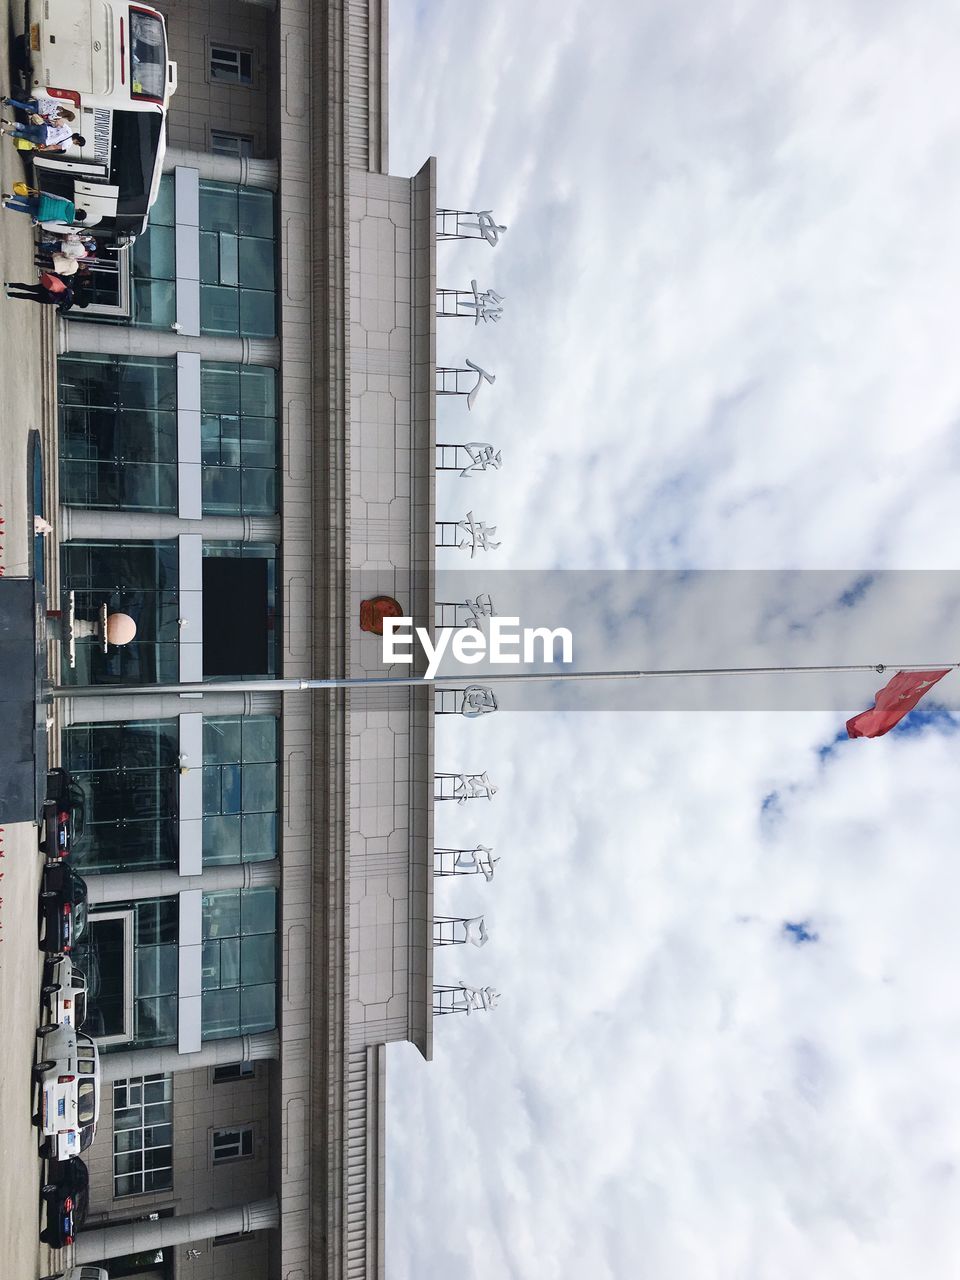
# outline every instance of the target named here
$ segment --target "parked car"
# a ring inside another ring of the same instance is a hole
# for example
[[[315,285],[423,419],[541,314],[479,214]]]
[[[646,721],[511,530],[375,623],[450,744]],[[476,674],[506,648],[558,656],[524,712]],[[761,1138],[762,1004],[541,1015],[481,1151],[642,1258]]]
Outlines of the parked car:
[[[52,1247],[62,1247],[73,1243],[77,1231],[84,1223],[88,1207],[89,1174],[83,1161],[75,1157],[67,1161],[57,1163],[55,1175],[48,1171],[48,1179],[41,1187],[41,1200],[46,1212],[46,1225],[40,1230],[40,1240]]]
[[[45,960],[41,992],[43,1008],[49,1013],[51,1023],[63,1026],[71,1026],[77,1029],[83,1025],[87,1014],[87,981],[85,975],[69,956],[64,955]]]
[[[33,1119],[41,1132],[41,1154],[59,1160],[67,1160],[90,1145],[99,1116],[100,1096],[100,1066],[97,1048],[91,1037],[72,1028],[49,1024],[37,1029],[37,1062],[34,1070],[39,1102]]]
[[[81,1266],[73,1266],[66,1271],[43,1277],[40,1280],[109,1280],[108,1271],[104,1268],[93,1265],[83,1265]]]
[[[49,953],[67,953],[86,928],[87,910],[87,885],[66,862],[48,863],[44,867],[39,900],[40,948]]]
[[[43,806],[41,836],[38,848],[50,858],[65,858],[83,834],[85,818],[85,798],[83,790],[67,771],[61,768],[48,770],[45,802]]]

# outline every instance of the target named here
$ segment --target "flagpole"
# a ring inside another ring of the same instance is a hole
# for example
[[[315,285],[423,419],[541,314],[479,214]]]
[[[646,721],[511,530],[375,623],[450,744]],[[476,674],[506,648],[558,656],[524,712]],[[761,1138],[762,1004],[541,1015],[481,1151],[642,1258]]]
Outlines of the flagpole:
[[[647,669],[580,671],[557,670],[529,672],[488,671],[438,675],[429,679],[423,675],[394,676],[324,677],[320,678],[284,677],[240,680],[164,683],[141,685],[107,684],[80,686],[53,685],[48,691],[54,699],[83,697],[138,696],[157,694],[194,695],[206,693],[299,692],[318,690],[384,689],[427,686],[463,685],[464,681],[486,684],[533,683],[564,681],[633,681],[662,678],[765,676],[867,672],[882,674],[887,671],[905,669],[914,672],[959,669],[960,662],[947,663],[877,663],[792,666]]]

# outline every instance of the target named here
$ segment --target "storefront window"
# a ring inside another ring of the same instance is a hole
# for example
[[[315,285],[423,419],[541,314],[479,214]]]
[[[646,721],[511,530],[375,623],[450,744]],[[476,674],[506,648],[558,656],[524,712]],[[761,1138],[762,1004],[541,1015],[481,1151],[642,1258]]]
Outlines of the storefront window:
[[[208,362],[201,365],[202,451],[203,510],[205,514],[274,514],[277,510],[277,454],[276,375],[274,369]]]
[[[276,925],[277,897],[275,889],[249,889],[205,894],[203,901],[203,968],[202,1035],[205,1040],[274,1029],[276,1025]]]
[[[80,355],[59,358],[58,365],[61,500],[64,504],[96,508],[120,508],[173,513],[177,508],[177,472],[176,363],[173,359]]]
[[[272,859],[276,856],[279,800],[278,777],[278,728],[276,718],[271,716],[205,718],[203,727],[204,777],[203,864],[231,863]]]
[[[178,752],[178,723],[177,719],[153,721],[77,724],[63,730],[63,763],[82,789],[85,799],[84,833],[71,850],[71,860],[81,872],[172,867],[177,864]]]
[[[268,191],[223,183],[200,181],[201,333],[268,337],[276,334],[275,261],[276,257],[274,195]]]
[[[147,230],[136,239],[130,253],[130,267],[133,323],[140,326],[168,329],[176,320],[175,177],[170,173],[161,179],[159,197],[151,209]]]
[[[68,542],[61,547],[61,584],[64,592],[74,589],[78,618],[96,620],[102,603],[111,611],[131,615],[137,627],[136,637],[130,644],[109,647],[105,654],[96,639],[77,642],[77,665],[71,670],[64,650],[63,678],[66,683],[134,683],[174,681],[177,677],[179,665],[178,547],[175,539],[161,541],[97,542]]]

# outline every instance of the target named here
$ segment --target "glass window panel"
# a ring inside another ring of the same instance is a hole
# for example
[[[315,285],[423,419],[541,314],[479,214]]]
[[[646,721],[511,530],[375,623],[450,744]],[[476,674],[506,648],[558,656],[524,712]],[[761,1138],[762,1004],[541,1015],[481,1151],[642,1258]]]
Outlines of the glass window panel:
[[[243,514],[274,514],[277,510],[277,478],[275,470],[253,469],[244,467],[241,473],[241,504]]]
[[[118,384],[116,400],[122,408],[175,410],[177,402],[177,378],[175,358],[116,357],[116,373]],[[151,210],[151,223],[154,217]]]
[[[176,945],[141,947],[136,950],[136,996],[159,996],[175,993],[177,989],[178,973],[178,949]]]
[[[114,415],[115,439],[111,438],[111,448],[115,445],[116,454],[123,462],[177,462],[177,416],[173,411],[139,410],[124,408]],[[104,450],[97,441],[98,456],[110,456]]]
[[[276,312],[275,297],[273,293],[241,288],[239,292],[239,332],[248,337],[273,337],[276,332]]]
[[[141,1122],[141,1110],[138,1106],[124,1109],[115,1108],[114,1115],[114,1130],[136,1129],[138,1133]]]
[[[115,1124],[114,1145],[115,1153],[122,1153],[139,1149],[141,1145],[141,1131],[139,1127],[119,1129]],[[139,1126],[139,1113],[136,1119]]]
[[[136,238],[131,249],[131,269],[134,276],[165,280],[175,280],[176,274],[175,249],[175,228],[155,225],[151,216],[147,231]]]
[[[141,1179],[138,1175],[117,1177],[114,1179],[115,1194],[118,1197],[139,1194],[141,1190]]]
[[[201,459],[204,464],[219,465],[221,460],[220,453],[220,420],[219,416],[204,415],[201,420]]]
[[[240,283],[239,268],[239,249],[237,236],[225,233],[219,233],[219,265],[218,284],[235,286]]]
[[[135,1038],[143,1044],[175,1043],[177,1030],[177,997],[173,995],[139,999],[135,1003]]]
[[[241,723],[242,737],[242,758],[243,763],[272,762],[278,759],[278,723],[275,716],[252,716],[243,718]]]
[[[239,1034],[240,1018],[239,989],[205,991],[202,996],[202,1034],[204,1038],[219,1038]]]
[[[241,890],[241,932],[245,935],[257,933],[274,932],[276,928],[276,891],[271,888]]]
[[[136,920],[135,943],[138,947],[150,944],[176,944],[178,937],[179,914],[177,897],[142,901],[136,906]]]
[[[276,370],[265,367],[245,367],[240,369],[240,390],[242,413],[248,415],[276,418],[277,409]]]
[[[144,464],[126,463],[119,468],[120,490],[120,504],[125,508],[165,512],[176,512],[178,504],[178,478],[176,464]]]
[[[272,192],[256,188],[239,187],[239,230],[242,236],[263,237],[271,240],[274,236],[274,197]]]
[[[268,467],[272,468],[276,466],[276,449],[277,431],[275,419],[250,416],[245,416],[241,421],[242,461],[244,466]]]
[[[239,467],[229,467],[204,465],[202,469],[202,503],[204,514],[239,514],[241,510],[241,475]]]
[[[240,312],[238,300],[238,289],[209,285],[201,285],[200,295],[201,313],[201,330],[205,333],[221,334],[235,336],[240,332]],[[261,330],[249,331],[244,330],[244,336],[259,336]],[[272,327],[266,336],[274,336]]]
[[[207,941],[203,943],[202,958],[202,990],[219,988],[221,971],[220,962],[220,941]],[[206,851],[203,852],[206,860]]]
[[[238,283],[248,288],[274,291],[275,286],[275,245],[272,239],[251,239],[241,239],[239,246]],[[224,276],[223,283],[228,282]]]
[[[237,936],[240,931],[240,890],[228,890],[203,895],[203,937],[210,938]]]
[[[145,1149],[144,1154],[144,1171],[157,1171],[169,1169],[171,1165],[171,1148],[167,1146],[156,1149]],[[170,1129],[170,1125],[163,1128]]]
[[[201,404],[204,412],[215,414],[224,413],[238,415],[241,407],[241,388],[242,388],[244,411],[246,413],[247,383],[246,376],[241,374],[240,366],[215,362],[201,362]],[[276,410],[274,401],[272,411]]]
[[[240,231],[239,218],[238,189],[235,185],[208,181],[200,181],[200,226],[202,230],[236,234]]]
[[[237,816],[208,816],[203,818],[203,863],[218,864],[235,863],[241,861],[242,839],[241,817]]]
[[[146,1171],[143,1176],[144,1192],[169,1190],[173,1187],[171,1170],[164,1171]],[[118,1190],[117,1195],[124,1194]]]
[[[239,466],[241,461],[240,449],[241,427],[239,418],[222,414],[219,419],[220,433],[220,461],[222,465]]]
[[[126,1108],[127,1103],[127,1089],[125,1081],[121,1081],[114,1084],[114,1109]]]
[[[147,1104],[162,1104],[166,1102],[169,1097],[163,1077],[159,1079],[147,1080],[144,1083],[144,1102]]]
[[[175,225],[175,178],[173,174],[166,174],[160,180],[158,197],[150,211],[150,226],[158,225],[171,226]]]
[[[141,1172],[143,1165],[143,1158],[142,1151],[138,1151],[122,1154],[116,1154],[114,1161],[115,1172],[120,1175],[129,1175]]]
[[[221,953],[221,986],[225,988],[239,985],[240,979],[240,938],[223,938],[220,943]]]
[[[215,766],[204,766],[203,773],[203,811],[205,815],[221,813],[221,780],[220,765]]]
[[[216,232],[208,231],[200,231],[200,279],[203,284],[217,284],[220,279],[219,256],[219,237]]]
[[[133,283],[133,323],[142,326],[169,329],[176,320],[176,289],[175,282],[162,280],[146,280],[137,278]],[[201,306],[203,298],[203,288],[201,294]],[[236,332],[236,329],[223,332]]]
[[[241,717],[204,719],[203,729],[204,764],[238,762],[241,758]]]
[[[99,508],[114,508],[119,506],[120,480],[119,470],[115,463],[84,462],[67,458],[61,461],[61,482],[63,486],[63,501],[68,505],[78,505]]]
[[[244,861],[268,860],[276,855],[278,834],[278,817],[275,813],[245,814],[242,818],[242,857]]]
[[[241,967],[241,982],[244,989],[254,985],[274,982],[276,975],[276,938],[274,934],[262,934],[242,938],[241,943],[240,963]]]
[[[277,766],[273,764],[251,764],[243,767],[242,774],[242,811],[246,813],[259,813],[272,812],[277,809]],[[240,770],[237,771],[239,781]]]
[[[273,1029],[276,1025],[276,984],[241,988],[241,1032],[248,1033]]]
[[[146,1103],[143,1109],[144,1123],[148,1125],[161,1125],[172,1121],[172,1101],[161,1101],[160,1102]]]

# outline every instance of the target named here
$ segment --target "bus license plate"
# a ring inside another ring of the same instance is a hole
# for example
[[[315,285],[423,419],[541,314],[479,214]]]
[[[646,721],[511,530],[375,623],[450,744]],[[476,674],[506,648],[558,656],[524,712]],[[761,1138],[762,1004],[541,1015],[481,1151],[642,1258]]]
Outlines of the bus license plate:
[[[65,1116],[66,1105],[65,1104],[65,1099],[62,1098],[58,1100],[57,1111],[58,1116],[62,1117]]]

